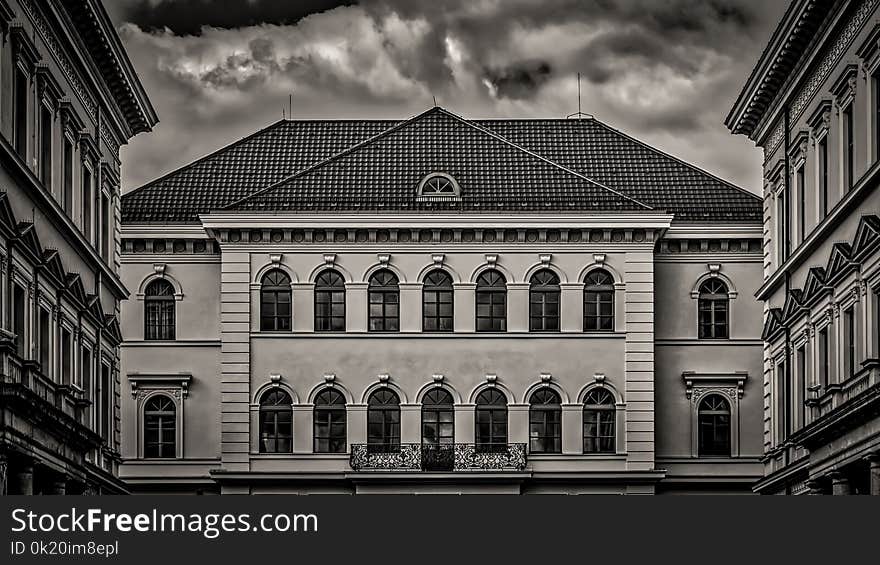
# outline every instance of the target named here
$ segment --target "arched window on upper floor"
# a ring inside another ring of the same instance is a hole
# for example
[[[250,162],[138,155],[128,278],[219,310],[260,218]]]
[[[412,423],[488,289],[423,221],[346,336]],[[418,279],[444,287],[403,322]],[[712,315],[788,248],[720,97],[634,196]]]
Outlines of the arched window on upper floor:
[[[721,280],[717,278],[711,278],[702,283],[699,290],[698,305],[698,330],[700,339],[726,339],[729,335],[729,294],[727,285]]]
[[[176,304],[175,291],[173,285],[165,279],[155,279],[148,284],[144,292],[144,304],[145,340],[174,340],[176,335]]]
[[[264,274],[261,280],[260,297],[260,331],[290,331],[292,316],[292,296],[289,276],[282,269],[273,269]]]
[[[585,279],[584,296],[584,331],[614,331],[614,279],[606,270],[598,269],[590,272]]]

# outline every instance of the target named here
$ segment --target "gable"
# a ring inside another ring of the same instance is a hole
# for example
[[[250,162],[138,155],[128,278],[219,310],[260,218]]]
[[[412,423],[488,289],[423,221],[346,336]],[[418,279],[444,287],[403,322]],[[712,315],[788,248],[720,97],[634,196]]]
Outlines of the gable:
[[[880,245],[880,218],[875,215],[867,215],[862,217],[855,235],[852,247],[852,257],[854,261],[858,261],[869,254]]]
[[[34,225],[30,222],[19,222],[17,226],[18,235],[18,240],[25,251],[31,254],[35,261],[38,261],[42,258],[43,250],[38,238]]]
[[[123,338],[120,325],[117,317],[113,315],[106,315],[104,319],[105,323],[105,335],[108,339],[116,344],[122,344]]]
[[[83,306],[87,306],[87,294],[83,285],[81,275],[73,273],[68,273],[66,279],[66,288],[68,295],[80,305]]]
[[[442,109],[434,108],[310,168],[231,205],[228,209],[265,211],[400,210],[529,211],[539,210],[644,211],[650,207],[582,175],[546,159]],[[417,198],[418,188],[426,177],[439,172],[450,177],[460,186],[461,198],[453,200],[427,201]]]
[[[14,237],[17,233],[17,222],[12,211],[8,196],[6,192],[0,192],[0,229],[2,229],[8,237]]]
[[[784,326],[782,322],[782,311],[778,308],[774,308],[769,310],[768,314],[765,320],[764,326],[762,330],[762,341],[770,341],[776,334],[784,329]]]
[[[43,261],[42,263],[47,273],[54,279],[57,284],[63,285],[66,278],[65,271],[58,251],[53,249],[46,249],[43,254]]]
[[[781,320],[785,322],[790,322],[793,317],[805,310],[802,305],[802,291],[799,289],[791,289],[788,294],[781,312]]]
[[[821,267],[811,267],[808,272],[803,291],[802,299],[805,306],[809,304],[824,293],[828,291],[828,287],[824,284],[825,276],[825,269]]]
[[[852,248],[849,243],[840,242],[834,244],[826,268],[826,284],[832,284],[840,277],[847,273],[851,269],[853,264],[851,260],[852,254]]]

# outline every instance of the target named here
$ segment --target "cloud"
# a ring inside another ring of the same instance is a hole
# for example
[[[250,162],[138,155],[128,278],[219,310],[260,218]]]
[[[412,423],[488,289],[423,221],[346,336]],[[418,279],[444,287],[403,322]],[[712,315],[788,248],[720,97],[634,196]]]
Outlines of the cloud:
[[[582,73],[581,94],[583,110],[636,137],[753,190],[760,191],[760,154],[745,140],[728,135],[721,122],[785,6],[760,0],[447,0],[362,0],[358,2],[271,2],[260,0],[122,0],[112,9],[122,37],[162,120],[154,133],[136,137],[124,153],[124,189],[130,189],[279,119],[292,92],[295,118],[404,118],[427,108],[433,100],[466,117],[562,117],[577,110],[577,73]]]

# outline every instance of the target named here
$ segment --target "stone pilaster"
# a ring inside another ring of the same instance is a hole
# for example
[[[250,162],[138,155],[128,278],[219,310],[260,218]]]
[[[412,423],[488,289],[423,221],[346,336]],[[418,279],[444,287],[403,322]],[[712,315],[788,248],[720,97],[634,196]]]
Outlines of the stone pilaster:
[[[249,423],[250,417],[250,312],[250,257],[248,253],[224,251],[222,256],[221,277],[221,449],[221,462],[225,471],[249,471],[250,429]]]
[[[312,283],[294,283],[291,285],[292,291],[293,309],[292,326],[294,332],[310,332],[314,331],[314,289],[315,285]]]
[[[346,332],[362,333],[367,331],[368,283],[356,282],[358,283],[346,283]]]
[[[638,427],[635,422],[654,421],[655,414],[654,393],[654,316],[653,312],[654,294],[654,256],[650,248],[643,251],[628,252],[626,256],[625,293],[625,328],[626,332],[625,355],[625,380],[626,424],[625,435],[628,469],[643,471],[653,469],[655,452],[654,431]]]
[[[472,283],[454,283],[454,328],[456,333],[470,333],[475,331],[475,321],[476,317],[475,304],[475,298],[476,284]]]
[[[475,443],[475,404],[459,404],[454,406],[454,424],[455,442],[458,443],[468,444]]]
[[[874,496],[880,496],[880,452],[870,454],[866,458],[869,465],[870,487],[870,494]]]
[[[832,484],[832,494],[836,496],[843,495],[851,495],[851,486],[848,477],[843,473],[838,471],[834,471],[829,474]]]
[[[584,285],[581,283],[561,283],[560,303],[560,328],[562,332],[583,332],[584,321],[583,312],[583,293]]]
[[[508,332],[527,332],[529,328],[529,295],[530,285],[527,283],[508,283],[507,288],[507,326]]]
[[[16,494],[27,495],[34,495],[34,472],[33,463],[30,461],[23,461],[17,465],[14,473],[13,480],[16,488],[14,490]]]

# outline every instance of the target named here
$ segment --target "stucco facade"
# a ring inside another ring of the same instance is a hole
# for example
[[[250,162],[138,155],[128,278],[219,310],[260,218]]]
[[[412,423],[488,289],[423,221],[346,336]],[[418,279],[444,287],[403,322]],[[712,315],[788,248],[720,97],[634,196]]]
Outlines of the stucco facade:
[[[674,214],[644,206],[633,212],[554,209],[506,213],[440,210],[351,212],[344,201],[337,212],[278,210],[268,213],[217,208],[203,210],[196,221],[163,223],[130,217],[122,223],[122,280],[134,295],[122,307],[123,356],[122,476],[134,492],[312,493],[317,492],[413,492],[600,493],[749,492],[761,469],[761,305],[753,298],[762,280],[761,221],[678,222]],[[344,450],[327,454],[315,437],[319,395],[334,390],[344,398]],[[725,399],[730,426],[724,455],[700,454],[699,410],[708,396]],[[441,388],[449,397],[448,466],[431,467],[426,396]],[[698,307],[705,281],[722,281],[729,318],[725,335],[712,340],[698,334]],[[481,274],[501,274],[506,302],[500,331],[480,331],[477,321]],[[585,317],[586,281],[597,270],[608,274],[614,314],[603,331],[590,331]],[[429,332],[426,277],[441,270],[451,282],[449,331]],[[504,406],[504,447],[481,449],[480,397],[487,390],[500,392]],[[399,319],[392,331],[376,331],[369,306],[378,300],[372,275],[392,273]],[[330,270],[344,279],[338,331],[317,331],[322,275]],[[559,302],[558,327],[534,331],[535,275],[550,272]],[[390,443],[376,443],[369,422],[376,391],[392,391],[400,433]],[[610,392],[613,437],[594,450],[583,420],[592,418],[590,392]],[[280,272],[293,314],[281,328],[266,329],[267,277]],[[163,453],[146,437],[150,399],[159,394],[174,404],[164,412],[175,444]],[[151,284],[166,285],[165,308],[173,304],[173,330],[164,328],[166,339],[147,339],[156,318],[148,313]],[[281,390],[292,425],[267,448],[265,399]],[[560,426],[543,444],[533,410],[536,391],[549,391]],[[437,108],[384,135],[398,136],[432,121],[473,127]],[[462,208],[477,185],[462,164],[458,180]],[[172,185],[202,166],[198,163],[157,182]],[[404,189],[407,198],[421,198],[421,182]],[[396,166],[418,150],[385,157]],[[425,152],[447,141],[431,140]]]
[[[764,478],[755,489],[768,494],[880,494],[880,364],[880,320],[880,190],[880,2],[873,0],[826,2],[793,1],[729,117],[728,125],[734,132],[748,135],[765,151],[764,227],[764,281],[757,295],[764,303]]]
[[[120,146],[134,135],[149,130],[157,120],[103,8],[97,1],[41,2],[0,0],[0,287],[0,372],[0,494],[120,493],[128,490],[118,478],[120,436],[119,421],[119,303],[129,294],[119,278],[118,234]]]

